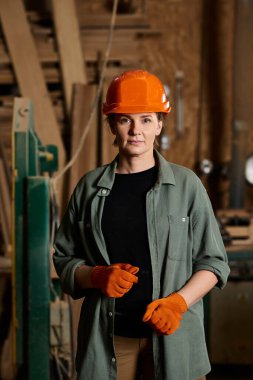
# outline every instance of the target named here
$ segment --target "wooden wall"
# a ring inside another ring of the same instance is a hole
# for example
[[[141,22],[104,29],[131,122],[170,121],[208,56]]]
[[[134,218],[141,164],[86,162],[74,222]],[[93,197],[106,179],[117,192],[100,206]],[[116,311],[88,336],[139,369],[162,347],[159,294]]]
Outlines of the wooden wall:
[[[200,174],[198,170],[200,161],[207,158],[213,162],[214,168],[211,175],[201,177],[208,191],[215,208],[229,207],[229,165],[231,160],[232,142],[233,108],[233,65],[235,22],[235,0],[166,0],[162,1],[150,0],[145,2],[132,1],[136,8],[137,13],[141,14],[145,13],[146,18],[152,27],[159,34],[147,35],[138,38],[139,48],[136,55],[140,67],[149,70],[160,77],[163,83],[169,86],[172,111],[168,117],[165,132],[170,142],[170,148],[162,152],[167,159],[177,163],[191,168]],[[184,134],[178,138],[176,131],[176,78],[178,73],[183,74],[182,85],[182,91],[184,106]],[[105,12],[104,1],[83,2],[76,0],[76,5],[82,9],[82,14],[89,13]],[[249,125],[247,154],[253,154],[253,113]],[[246,184],[246,207],[252,208],[252,201],[253,193],[252,186]],[[253,71],[253,48],[250,57]],[[249,78],[251,82],[253,95],[253,80]]]

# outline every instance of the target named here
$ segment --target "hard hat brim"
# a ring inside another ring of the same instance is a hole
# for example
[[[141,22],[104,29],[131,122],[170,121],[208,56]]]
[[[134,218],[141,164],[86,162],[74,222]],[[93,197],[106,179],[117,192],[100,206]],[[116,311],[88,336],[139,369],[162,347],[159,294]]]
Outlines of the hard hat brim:
[[[110,104],[109,108],[108,106],[105,102],[103,105],[103,112],[105,115],[117,113],[124,114],[139,113],[143,113],[147,112],[150,113],[157,112],[166,113],[166,114],[170,112],[171,108],[168,101],[163,104],[158,104],[157,106],[153,104],[152,106],[144,105],[121,105],[117,103],[118,104]]]

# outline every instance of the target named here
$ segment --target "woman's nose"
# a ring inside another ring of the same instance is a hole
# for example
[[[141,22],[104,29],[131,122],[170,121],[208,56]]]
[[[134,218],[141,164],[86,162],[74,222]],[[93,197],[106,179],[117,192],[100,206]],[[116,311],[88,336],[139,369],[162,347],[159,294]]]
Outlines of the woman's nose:
[[[140,132],[140,124],[138,122],[132,121],[130,131],[133,135],[138,135]]]

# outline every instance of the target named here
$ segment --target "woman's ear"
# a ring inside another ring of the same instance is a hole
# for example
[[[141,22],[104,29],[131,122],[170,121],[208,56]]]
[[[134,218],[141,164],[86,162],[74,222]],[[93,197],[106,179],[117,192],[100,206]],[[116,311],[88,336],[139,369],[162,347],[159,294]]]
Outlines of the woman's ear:
[[[156,131],[156,136],[159,136],[161,132],[163,125],[163,124],[162,120],[159,120],[158,123]]]

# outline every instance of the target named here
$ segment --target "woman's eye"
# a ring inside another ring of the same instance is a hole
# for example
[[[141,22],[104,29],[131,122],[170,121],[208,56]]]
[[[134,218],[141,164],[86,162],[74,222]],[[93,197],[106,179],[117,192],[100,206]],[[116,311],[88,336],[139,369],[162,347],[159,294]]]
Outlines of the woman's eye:
[[[145,123],[150,123],[151,121],[151,119],[149,118],[144,118],[143,121]]]
[[[130,123],[130,119],[126,118],[122,118],[119,120],[120,124],[125,124]]]

